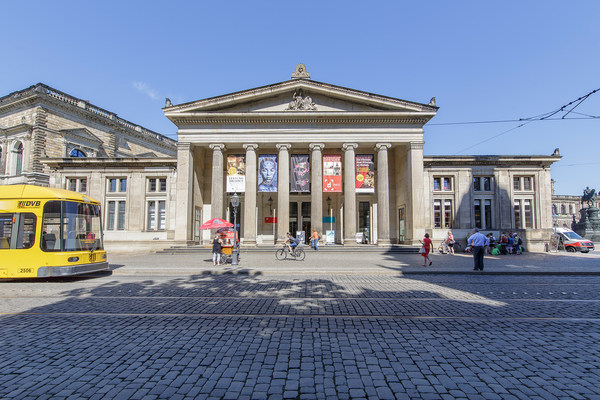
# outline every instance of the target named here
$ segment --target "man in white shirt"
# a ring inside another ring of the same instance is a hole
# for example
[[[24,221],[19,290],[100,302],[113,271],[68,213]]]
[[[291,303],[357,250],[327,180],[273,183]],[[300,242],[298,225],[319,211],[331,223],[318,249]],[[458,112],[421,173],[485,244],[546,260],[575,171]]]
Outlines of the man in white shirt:
[[[484,261],[483,263],[484,253],[484,249],[489,243],[489,239],[484,235],[479,232],[478,228],[474,228],[473,233],[467,240],[468,245],[471,246],[472,251],[474,259],[474,266],[473,270],[478,270],[483,271],[484,267]]]

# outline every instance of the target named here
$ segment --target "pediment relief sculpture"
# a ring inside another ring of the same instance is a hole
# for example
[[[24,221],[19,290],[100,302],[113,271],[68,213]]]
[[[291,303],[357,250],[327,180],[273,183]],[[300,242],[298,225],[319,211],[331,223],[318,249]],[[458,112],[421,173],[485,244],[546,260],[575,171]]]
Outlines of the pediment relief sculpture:
[[[288,104],[288,108],[286,110],[302,111],[311,110],[318,110],[315,104],[310,96],[302,97],[302,91],[299,92],[295,92],[293,96],[293,100]]]

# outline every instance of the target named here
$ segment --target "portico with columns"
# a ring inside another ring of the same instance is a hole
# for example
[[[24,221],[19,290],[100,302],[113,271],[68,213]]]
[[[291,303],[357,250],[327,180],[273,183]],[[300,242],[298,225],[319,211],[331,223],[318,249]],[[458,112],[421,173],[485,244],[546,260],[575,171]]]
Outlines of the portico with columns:
[[[214,217],[232,220],[231,192],[227,192],[227,156],[244,157],[245,181],[237,218],[242,243],[247,246],[278,243],[284,240],[288,231],[306,233],[306,240],[314,228],[325,238],[325,231],[333,231],[334,243],[355,246],[365,243],[386,246],[396,243],[415,244],[424,232],[423,199],[423,126],[438,112],[434,102],[423,104],[360,91],[311,80],[303,65],[299,65],[289,81],[177,105],[169,105],[163,109],[165,114],[178,128],[178,154],[176,240],[191,243],[197,235],[194,231],[196,225]],[[356,191],[357,174],[355,161],[358,154],[372,156],[374,163],[374,191],[366,193]],[[259,191],[259,159],[262,155],[277,155],[277,191]],[[308,157],[310,184],[308,191],[292,192],[291,160],[296,154]],[[340,187],[338,191],[325,190],[323,160],[328,155],[339,156],[341,163]],[[403,229],[400,233],[399,212],[402,208]],[[200,236],[204,242],[208,242],[210,231]]]

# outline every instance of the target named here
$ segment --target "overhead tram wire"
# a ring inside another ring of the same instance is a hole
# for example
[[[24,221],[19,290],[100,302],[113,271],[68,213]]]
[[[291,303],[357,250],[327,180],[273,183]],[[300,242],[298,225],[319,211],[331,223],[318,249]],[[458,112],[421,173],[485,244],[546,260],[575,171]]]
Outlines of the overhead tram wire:
[[[598,119],[600,116],[593,116],[572,111],[580,105],[592,95],[600,90],[600,87],[579,98],[574,100],[554,111],[527,118],[521,118],[517,120],[476,121],[468,122],[447,123],[429,124],[432,125],[465,125],[491,123],[518,122],[523,122],[517,126],[502,132],[454,153],[456,155],[479,145],[522,127],[532,122],[559,120],[577,120]],[[566,118],[572,112],[579,115],[583,115],[586,117]],[[566,113],[559,118],[550,118],[555,115],[566,111]],[[574,106],[567,110],[572,104],[576,104]]]

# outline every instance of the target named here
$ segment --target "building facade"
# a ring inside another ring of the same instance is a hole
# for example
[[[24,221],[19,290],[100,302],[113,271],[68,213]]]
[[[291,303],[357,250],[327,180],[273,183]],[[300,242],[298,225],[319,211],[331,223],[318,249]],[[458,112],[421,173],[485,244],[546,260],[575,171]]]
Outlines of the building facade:
[[[43,84],[38,84],[0,98],[0,184],[34,184],[68,189],[84,193],[102,202],[104,214],[104,230],[107,247],[117,248],[154,247],[161,241],[173,240],[175,231],[174,220],[175,213],[173,188],[176,177],[176,141],[123,119],[111,112]]]
[[[427,105],[314,81],[300,63],[288,81],[174,106],[168,99],[163,113],[178,127],[177,142],[122,119],[115,114],[42,84],[0,98],[0,184],[29,183],[78,190],[103,202],[106,245],[108,249],[158,249],[181,244],[208,244],[211,232],[198,230],[200,224],[213,217],[235,220],[230,200],[234,193],[242,198],[236,213],[242,243],[246,246],[270,245],[283,241],[287,231],[308,237],[315,228],[331,243],[347,246],[367,245],[417,244],[427,231],[436,240],[442,240],[449,229],[462,238],[475,227],[494,233],[513,231],[521,233],[530,250],[541,250],[553,227],[550,165],[560,159],[558,152],[549,156],[424,156],[424,127],[437,113],[434,97]]]
[[[177,208],[184,211],[177,215],[176,241],[192,241],[194,215],[202,214],[202,219],[218,217],[233,220],[228,198],[235,192],[243,198],[236,220],[240,221],[240,235],[246,245],[282,242],[287,232],[309,234],[312,229],[333,232],[333,242],[349,246],[367,242],[383,246],[395,243],[417,244],[427,230],[441,240],[450,228],[465,236],[475,226],[492,232],[519,231],[533,248],[541,248],[552,226],[550,180],[550,165],[561,158],[557,152],[550,156],[423,157],[424,125],[438,112],[433,98],[428,105],[373,94],[311,80],[303,65],[299,65],[289,81],[178,105],[168,105],[164,110],[165,114],[178,128],[178,153]],[[276,183],[271,189],[262,187],[264,160],[268,161]],[[306,165],[308,185],[301,185],[296,170],[299,164]],[[244,169],[243,177],[238,172],[238,164]],[[235,187],[227,185],[234,181],[240,184]]]

